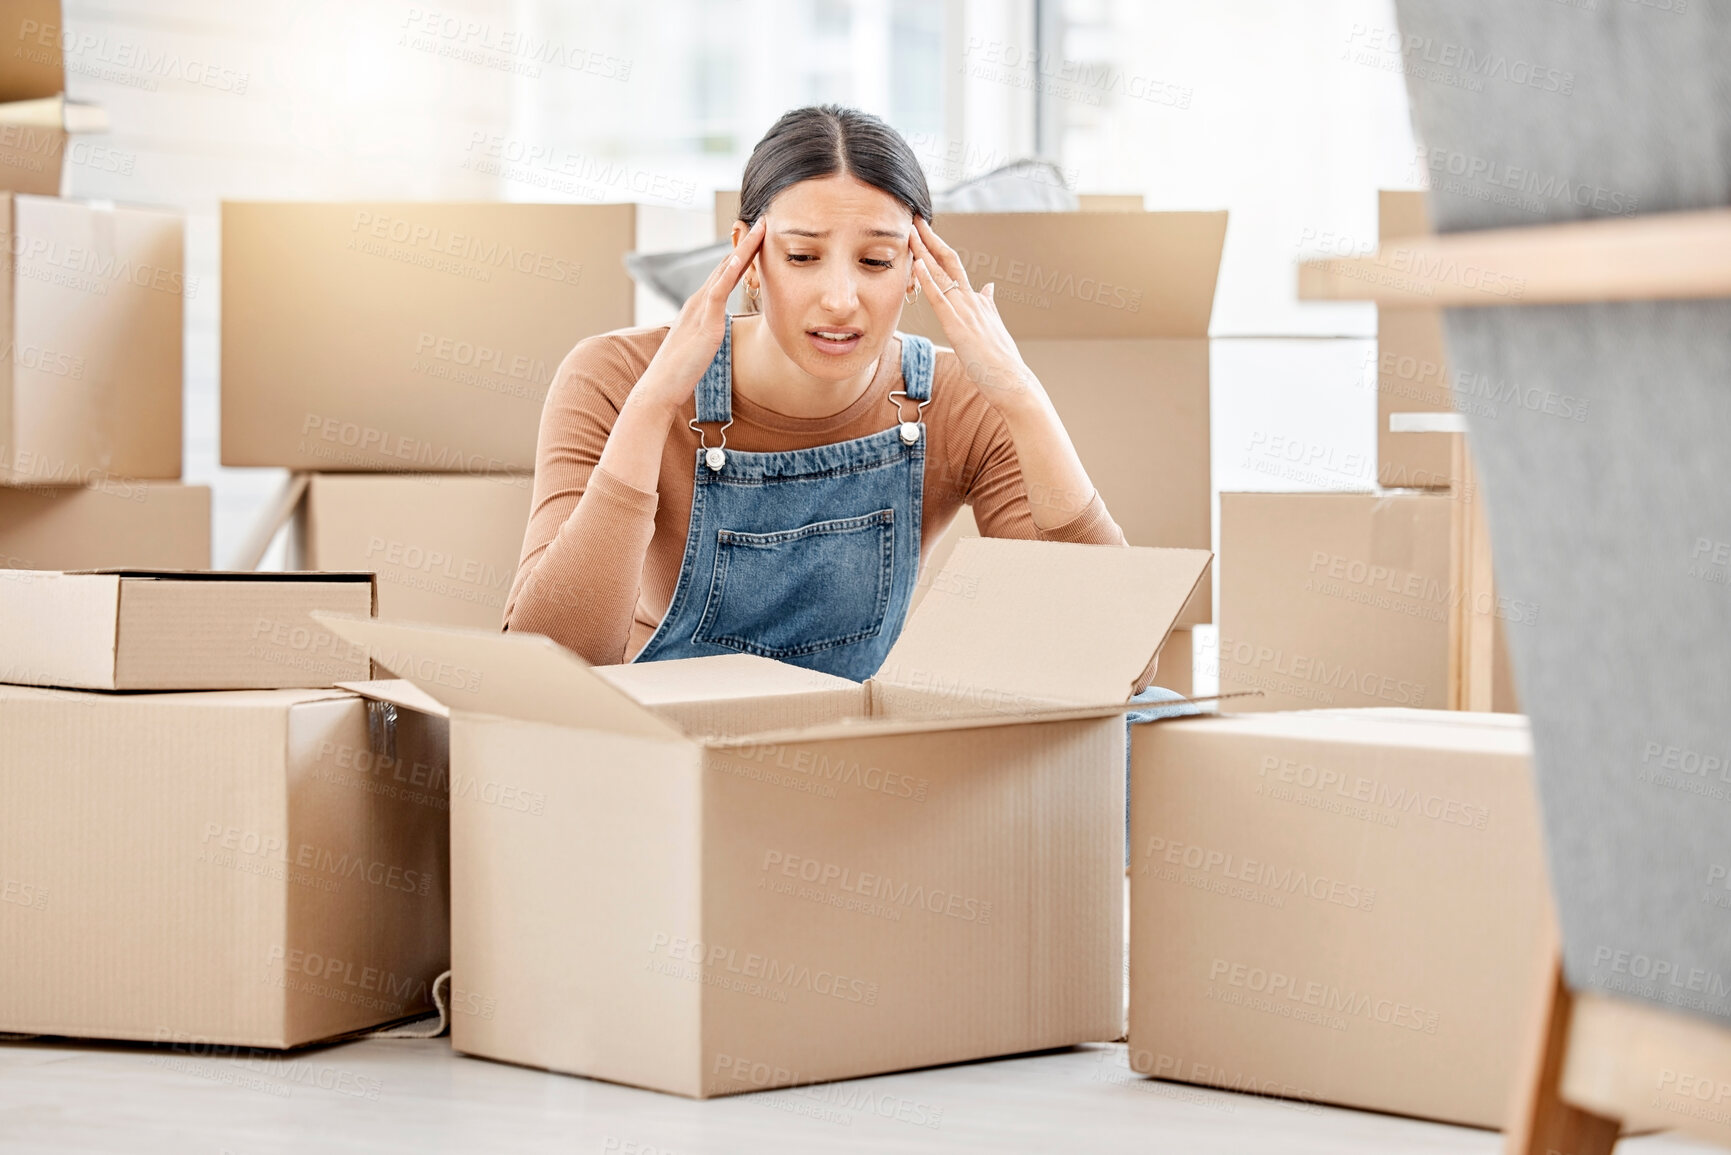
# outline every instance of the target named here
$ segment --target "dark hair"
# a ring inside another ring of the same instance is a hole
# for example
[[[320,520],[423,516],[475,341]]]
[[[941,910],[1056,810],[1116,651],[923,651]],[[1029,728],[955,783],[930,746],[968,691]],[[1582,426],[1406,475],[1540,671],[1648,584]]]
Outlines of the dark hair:
[[[845,173],[893,197],[915,214],[931,220],[933,209],[926,178],[911,148],[897,131],[875,115],[831,104],[801,108],[785,113],[756,145],[746,165],[741,184],[739,219],[753,225],[782,190],[805,180]]]

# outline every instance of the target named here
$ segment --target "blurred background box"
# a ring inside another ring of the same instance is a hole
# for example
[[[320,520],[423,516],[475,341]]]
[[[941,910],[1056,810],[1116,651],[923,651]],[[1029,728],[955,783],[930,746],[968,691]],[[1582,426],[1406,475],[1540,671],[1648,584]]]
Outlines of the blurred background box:
[[[1531,771],[1531,739],[1524,719],[1503,714],[1372,709],[1182,719],[1133,728],[1129,1047],[1132,1069],[1163,1078],[1495,1128],[1503,1126],[1538,990],[1531,981],[1544,956],[1551,913]]]
[[[1443,342],[1441,309],[1378,309],[1377,319],[1377,441],[1379,485],[1394,488],[1448,488],[1452,485],[1450,438],[1429,434],[1391,432],[1389,417],[1396,412],[1453,412],[1455,408]],[[1384,247],[1399,238],[1431,235],[1425,191],[1379,191],[1379,239]]]
[[[221,463],[335,471],[488,472],[532,469],[542,404],[556,368],[579,339],[634,324],[640,313],[622,257],[635,248],[669,246],[687,229],[697,243],[707,238],[708,214],[652,206],[452,203],[347,204],[226,201],[222,204]]]
[[[532,497],[531,476],[313,474],[299,506],[290,539],[289,569],[376,572],[379,618],[487,629],[502,628],[505,602],[517,570]]]
[[[431,983],[449,965],[447,739],[444,720],[403,711],[386,716],[362,697],[338,689],[118,695],[0,685],[0,796],[0,876],[30,887],[31,903],[0,905],[0,1031],[80,1037],[288,1048],[431,1010]]]
[[[0,69],[0,103],[55,96],[65,90],[65,71],[62,44],[62,18],[59,0],[0,0],[0,59],[4,59],[4,67]]]
[[[0,283],[0,431],[0,484],[81,485],[111,480],[172,479],[181,476],[183,304],[199,287],[184,275],[183,223],[180,214],[0,193],[0,223],[12,260]]]
[[[0,569],[76,570],[101,568],[204,569],[211,565],[211,488],[201,485],[112,481],[99,486],[19,489],[0,487]]]
[[[1221,495],[1219,686],[1221,693],[1260,691],[1260,695],[1223,702],[1223,709],[1240,712],[1345,707],[1447,707],[1449,699],[1450,612],[1464,594],[1455,587],[1451,561],[1451,510],[1455,501],[1449,494],[1406,491],[1379,493],[1227,493]],[[1536,625],[1540,607],[1500,600],[1485,608],[1494,615],[1493,709],[1517,711],[1504,632]]]
[[[0,104],[0,190],[47,196],[60,196],[65,161],[68,157],[73,133],[102,133],[108,131],[108,119],[104,110],[96,106],[66,101],[62,95]],[[79,161],[116,170],[131,167],[130,155],[80,139],[77,143]]]

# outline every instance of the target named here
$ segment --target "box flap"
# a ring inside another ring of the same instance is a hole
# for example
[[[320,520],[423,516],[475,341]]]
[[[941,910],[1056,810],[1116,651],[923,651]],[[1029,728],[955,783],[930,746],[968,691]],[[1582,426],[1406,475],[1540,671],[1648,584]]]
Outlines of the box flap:
[[[743,653],[593,667],[594,673],[643,704],[651,706],[709,701],[801,695],[827,691],[851,691],[864,695],[858,682],[751,654]]]
[[[314,612],[313,618],[348,641],[367,646],[375,662],[405,679],[455,712],[479,713],[662,740],[685,741],[683,733],[595,673],[584,660],[544,636],[389,622]]]
[[[1105,546],[988,538],[960,540],[926,598],[912,615],[873,682],[941,695],[955,692],[964,700],[1081,705],[1124,700],[1148,683],[1149,668],[1191,593],[1206,574],[1213,556],[1208,551]]]
[[[369,699],[389,703],[424,714],[448,718],[450,711],[446,706],[405,679],[374,679],[376,680],[339,682],[333,684],[337,688],[351,691]]]
[[[1104,337],[1207,337],[1227,223],[1226,211],[1178,212],[1103,212],[941,213],[935,223],[938,233],[957,251],[975,288],[994,282],[997,308],[1016,339]],[[899,328],[947,343],[935,313],[923,297],[905,309]]]

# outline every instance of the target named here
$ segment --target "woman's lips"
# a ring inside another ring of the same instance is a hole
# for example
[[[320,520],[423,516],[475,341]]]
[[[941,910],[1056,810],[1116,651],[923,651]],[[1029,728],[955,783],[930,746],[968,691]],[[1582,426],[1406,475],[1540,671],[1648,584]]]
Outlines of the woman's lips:
[[[859,346],[863,334],[856,330],[844,328],[835,330],[821,329],[808,330],[806,334],[809,342],[820,352],[830,355],[844,355],[853,351]]]

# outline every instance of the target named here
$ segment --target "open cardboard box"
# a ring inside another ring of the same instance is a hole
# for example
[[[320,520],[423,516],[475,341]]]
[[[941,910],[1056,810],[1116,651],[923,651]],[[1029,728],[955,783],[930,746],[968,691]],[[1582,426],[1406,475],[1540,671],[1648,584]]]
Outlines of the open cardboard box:
[[[873,680],[861,684],[746,655],[594,668],[546,638],[316,616],[450,710],[454,1046],[467,1053],[698,1097],[836,1079],[1121,1037],[1125,700],[1147,682],[1152,659],[1210,563],[1209,553],[984,539],[961,542]]]

